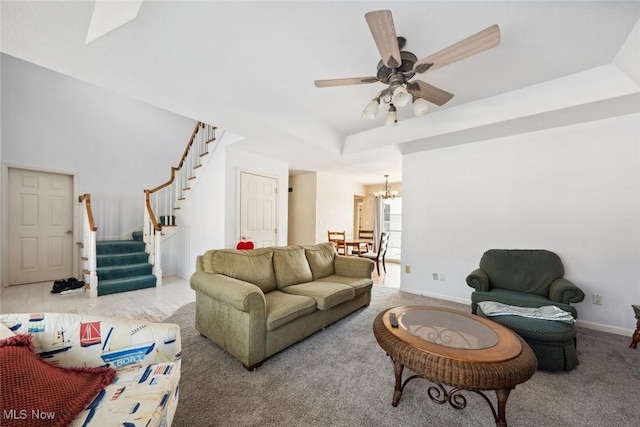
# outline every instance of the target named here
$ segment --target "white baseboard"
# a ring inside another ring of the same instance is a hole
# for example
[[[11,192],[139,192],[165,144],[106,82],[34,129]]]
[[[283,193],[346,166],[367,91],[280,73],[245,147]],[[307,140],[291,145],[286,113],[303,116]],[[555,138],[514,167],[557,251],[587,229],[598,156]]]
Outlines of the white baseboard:
[[[633,335],[634,331],[630,329],[627,329],[608,325],[580,320],[577,320],[575,325],[590,329],[614,334],[618,335],[622,335],[631,337]]]
[[[402,288],[398,289],[403,292],[420,295],[428,297],[440,299],[468,305],[472,302],[468,299],[458,298],[451,297],[451,296],[432,293],[427,293],[413,289]]]

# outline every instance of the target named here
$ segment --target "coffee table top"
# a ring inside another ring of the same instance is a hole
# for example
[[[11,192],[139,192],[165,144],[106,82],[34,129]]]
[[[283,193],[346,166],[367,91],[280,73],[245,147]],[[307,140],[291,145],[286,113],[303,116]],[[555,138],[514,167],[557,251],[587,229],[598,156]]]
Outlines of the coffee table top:
[[[518,356],[522,350],[521,342],[514,333],[505,327],[489,320],[472,314],[442,307],[420,306],[403,306],[390,309],[383,315],[383,322],[387,330],[400,340],[413,347],[440,357],[462,361],[485,362],[499,362],[512,359]],[[398,328],[391,327],[388,314],[392,312],[396,314],[399,324]]]

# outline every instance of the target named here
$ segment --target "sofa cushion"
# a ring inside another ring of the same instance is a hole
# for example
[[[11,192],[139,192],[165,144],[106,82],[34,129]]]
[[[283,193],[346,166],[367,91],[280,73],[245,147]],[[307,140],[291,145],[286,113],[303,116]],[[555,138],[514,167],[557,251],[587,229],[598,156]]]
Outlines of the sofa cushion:
[[[339,283],[347,285],[353,287],[355,292],[355,296],[361,295],[371,289],[373,282],[370,278],[365,278],[349,277],[337,275],[331,275],[320,279],[317,281],[326,282]]]
[[[334,264],[334,259],[337,254],[334,244],[327,242],[321,244],[304,246],[305,254],[311,269],[314,281],[331,275],[335,273]]]
[[[257,285],[265,293],[276,289],[276,277],[274,272],[273,259],[273,250],[269,248],[261,248],[252,250],[211,250],[206,252],[203,258],[203,263],[204,271],[208,273],[216,273],[220,274]]]
[[[277,286],[281,290],[288,286],[311,281],[313,278],[312,273],[303,248],[299,246],[286,246],[273,249],[273,262]]]
[[[303,283],[286,287],[283,292],[299,295],[309,296],[314,298],[318,309],[323,310],[327,310],[337,305],[355,298],[355,292],[353,287],[345,284],[328,282],[313,281],[311,282]]]
[[[74,420],[73,426],[171,426],[179,398],[180,362],[176,362],[164,362],[148,365],[131,365],[117,370],[117,379],[104,389],[104,394],[100,396]]]
[[[267,330],[271,331],[302,316],[312,313],[316,310],[316,303],[314,298],[310,297],[291,294],[276,290],[265,294],[267,319],[266,324]]]
[[[517,250],[493,249],[484,253],[479,265],[489,276],[491,288],[496,288],[523,292],[547,296],[549,287],[553,280],[563,276],[564,272],[561,260],[555,253],[545,250]]]

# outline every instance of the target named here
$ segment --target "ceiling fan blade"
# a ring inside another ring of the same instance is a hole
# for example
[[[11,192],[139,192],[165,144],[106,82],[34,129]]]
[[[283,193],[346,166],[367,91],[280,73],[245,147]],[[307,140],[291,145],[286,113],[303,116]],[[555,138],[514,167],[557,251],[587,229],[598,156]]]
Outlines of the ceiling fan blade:
[[[316,80],[314,82],[315,86],[319,88],[324,87],[342,86],[347,85],[365,84],[370,83],[374,83],[379,81],[377,77],[370,76],[372,77],[366,77],[344,78],[338,79]]]
[[[450,100],[454,95],[436,87],[428,84],[420,80],[415,80],[407,84],[407,90],[411,94],[424,99],[436,105],[441,106]]]
[[[390,10],[381,10],[379,11],[373,11],[365,14],[365,18],[368,24],[384,65],[392,69],[398,68],[402,63],[392,15]]]
[[[499,45],[500,41],[500,31],[498,25],[493,25],[446,48],[438,52],[418,61],[414,65],[414,71],[418,73],[422,73],[428,70],[434,70],[452,63],[461,60]]]

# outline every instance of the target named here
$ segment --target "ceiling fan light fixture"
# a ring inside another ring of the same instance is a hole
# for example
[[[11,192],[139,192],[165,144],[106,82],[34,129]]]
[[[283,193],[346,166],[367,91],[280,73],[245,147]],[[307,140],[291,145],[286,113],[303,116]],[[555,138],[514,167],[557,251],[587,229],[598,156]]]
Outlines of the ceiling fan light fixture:
[[[314,81],[315,87],[327,87],[381,82],[387,86],[374,100],[367,105],[362,113],[362,117],[372,119],[376,116],[379,107],[382,103],[391,105],[385,121],[386,126],[397,124],[397,115],[395,107],[404,107],[412,100],[414,116],[422,116],[428,111],[430,103],[440,107],[449,101],[455,95],[420,80],[411,80],[416,74],[435,70],[498,46],[501,40],[500,27],[495,24],[465,38],[437,52],[419,60],[415,54],[405,50],[406,38],[397,36],[391,10],[375,10],[365,14],[365,18],[381,58],[377,65],[377,72],[375,76],[344,78]]]
[[[390,107],[387,114],[385,121],[385,125],[388,126],[392,126],[397,125],[397,111],[394,105],[395,104],[390,104]]]
[[[378,112],[380,103],[378,98],[376,98],[369,102],[362,112],[362,118],[365,118],[373,120],[377,114]]]
[[[414,97],[413,100],[413,112],[416,117],[419,117],[423,115],[427,112],[429,108],[429,104],[425,99],[418,97]]]
[[[410,102],[411,96],[404,85],[400,85],[393,90],[392,103],[397,106],[402,107],[406,106]]]

